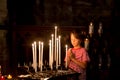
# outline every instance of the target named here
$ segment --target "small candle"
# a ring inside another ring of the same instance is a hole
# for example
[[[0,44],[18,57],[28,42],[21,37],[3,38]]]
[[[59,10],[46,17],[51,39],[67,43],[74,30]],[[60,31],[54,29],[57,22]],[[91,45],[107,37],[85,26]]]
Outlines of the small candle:
[[[84,46],[87,51],[89,48],[89,40],[86,38],[84,42]]]
[[[102,23],[99,23],[99,27],[98,32],[100,36],[103,31],[102,28]]]
[[[92,21],[89,26],[89,34],[92,36],[94,28]]]
[[[7,79],[12,79],[12,76],[9,74],[7,77]]]

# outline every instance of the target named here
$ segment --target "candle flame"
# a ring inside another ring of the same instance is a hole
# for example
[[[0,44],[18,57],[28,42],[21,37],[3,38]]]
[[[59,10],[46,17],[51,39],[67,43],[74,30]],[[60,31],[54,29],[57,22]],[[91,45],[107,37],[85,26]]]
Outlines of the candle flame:
[[[51,36],[53,37],[55,35],[52,34]]]
[[[59,36],[59,40],[61,38],[60,34]]]
[[[10,79],[13,77],[9,74],[7,78]]]
[[[66,43],[65,47],[67,48],[68,46]]]
[[[89,38],[84,39],[87,41],[88,39]]]
[[[55,26],[55,29],[57,29],[57,26]]]

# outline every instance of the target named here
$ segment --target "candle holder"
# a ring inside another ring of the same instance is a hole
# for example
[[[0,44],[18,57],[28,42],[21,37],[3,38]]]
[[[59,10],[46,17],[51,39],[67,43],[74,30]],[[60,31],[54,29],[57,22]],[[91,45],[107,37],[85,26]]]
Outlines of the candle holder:
[[[47,66],[45,64],[41,67],[43,67],[41,73],[43,71],[47,71]]]
[[[56,61],[53,61],[53,70],[56,70]]]
[[[60,65],[62,64],[58,65],[58,70],[62,70],[62,65]]]

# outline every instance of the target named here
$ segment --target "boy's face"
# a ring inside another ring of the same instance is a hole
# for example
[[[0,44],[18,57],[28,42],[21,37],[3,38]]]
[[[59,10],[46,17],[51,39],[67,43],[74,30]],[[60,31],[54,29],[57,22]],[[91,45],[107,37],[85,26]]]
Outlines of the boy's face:
[[[76,38],[74,34],[72,32],[70,36],[71,40],[71,45],[72,43],[73,47],[78,47],[80,44],[80,40]]]

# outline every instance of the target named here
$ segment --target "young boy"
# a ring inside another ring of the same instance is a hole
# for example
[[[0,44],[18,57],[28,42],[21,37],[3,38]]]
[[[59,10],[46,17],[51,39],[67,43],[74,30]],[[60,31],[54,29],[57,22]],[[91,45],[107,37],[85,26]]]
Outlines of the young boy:
[[[69,69],[74,71],[78,73],[80,73],[80,74],[77,79],[80,80],[86,80],[86,70],[87,64],[90,60],[89,56],[86,50],[81,44],[83,40],[82,33],[81,35],[80,31],[76,30],[74,30],[70,33],[70,37],[71,43],[73,47],[68,49],[67,54],[67,56],[65,58],[65,63],[66,61]]]

